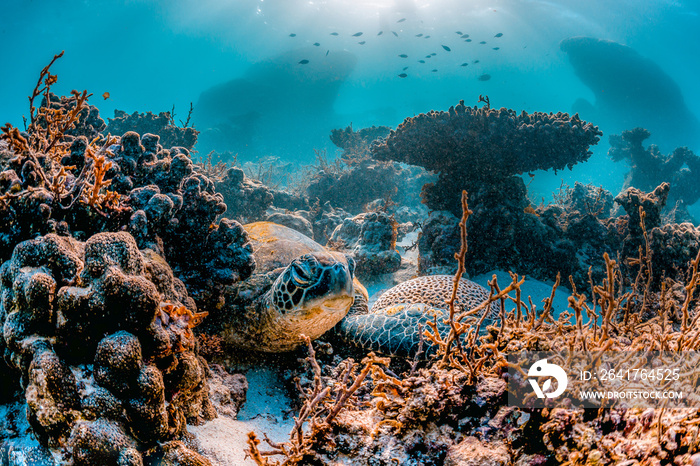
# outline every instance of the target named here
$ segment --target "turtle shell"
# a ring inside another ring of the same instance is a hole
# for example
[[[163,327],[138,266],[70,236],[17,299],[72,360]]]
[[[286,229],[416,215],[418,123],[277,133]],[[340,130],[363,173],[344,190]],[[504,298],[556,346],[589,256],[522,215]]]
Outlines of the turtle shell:
[[[313,252],[328,251],[323,246],[301,233],[288,227],[270,222],[263,221],[243,225],[248,234],[250,243],[253,247],[256,264],[256,273],[263,274],[275,269],[288,266],[296,257]]]

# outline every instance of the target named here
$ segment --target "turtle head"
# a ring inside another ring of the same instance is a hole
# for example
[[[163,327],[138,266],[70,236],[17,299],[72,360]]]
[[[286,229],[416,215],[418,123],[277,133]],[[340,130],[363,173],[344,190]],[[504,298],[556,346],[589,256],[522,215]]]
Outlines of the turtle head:
[[[307,320],[309,325],[313,327],[316,321],[334,320],[336,322],[322,332],[330,328],[345,316],[353,302],[354,287],[353,282],[353,277],[355,265],[352,259],[341,254],[330,252],[314,252],[295,258],[276,280],[272,288],[272,303],[280,314],[300,323]]]

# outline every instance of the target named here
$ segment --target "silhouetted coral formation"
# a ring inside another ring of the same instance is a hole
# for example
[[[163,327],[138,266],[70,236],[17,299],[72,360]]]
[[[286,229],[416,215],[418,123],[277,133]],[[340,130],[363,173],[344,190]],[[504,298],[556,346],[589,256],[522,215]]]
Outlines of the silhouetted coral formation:
[[[673,207],[679,200],[684,208],[697,202],[700,197],[700,186],[697,182],[700,172],[700,158],[686,147],[678,147],[670,154],[666,155],[662,154],[657,146],[652,144],[646,149],[642,146],[643,141],[650,137],[650,132],[645,129],[639,127],[624,132],[620,135],[613,135],[609,137],[611,147],[608,153],[612,160],[618,162],[624,160],[630,164],[630,169],[625,178],[623,189],[632,187],[645,191],[652,191],[659,185],[665,182],[670,184],[669,206]]]

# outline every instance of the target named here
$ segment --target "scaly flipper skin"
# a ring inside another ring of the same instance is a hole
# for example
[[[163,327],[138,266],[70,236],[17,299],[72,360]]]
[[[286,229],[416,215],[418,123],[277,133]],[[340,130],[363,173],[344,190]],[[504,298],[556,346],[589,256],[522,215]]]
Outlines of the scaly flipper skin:
[[[444,340],[450,332],[449,324],[445,323],[449,315],[448,307],[446,303],[450,296],[453,284],[453,277],[446,275],[420,277],[407,281],[389,290],[380,297],[367,314],[350,314],[338,325],[338,333],[346,341],[367,350],[375,351],[394,356],[415,357],[423,340],[420,358],[426,358],[436,353],[437,347],[430,340],[420,335],[428,328],[427,321],[436,322],[438,331]],[[473,308],[488,299],[488,291],[476,283],[462,279],[459,285],[456,304],[458,312]],[[486,328],[500,312],[499,303],[492,303],[489,314],[482,324],[480,333],[485,332]],[[469,316],[473,324],[481,316]]]

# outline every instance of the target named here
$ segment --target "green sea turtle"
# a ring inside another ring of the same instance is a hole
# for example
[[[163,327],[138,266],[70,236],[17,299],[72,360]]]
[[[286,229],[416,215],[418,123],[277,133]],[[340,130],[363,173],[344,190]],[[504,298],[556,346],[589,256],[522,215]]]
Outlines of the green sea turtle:
[[[452,291],[453,277],[447,275],[419,277],[400,284],[384,293],[369,310],[367,290],[354,276],[354,261],[342,253],[330,251],[296,230],[269,222],[258,222],[244,225],[252,244],[256,263],[255,274],[232,288],[227,299],[227,306],[232,308],[218,331],[225,341],[236,346],[269,352],[290,351],[303,343],[302,334],[315,339],[332,329],[334,334],[346,341],[366,349],[392,355],[413,356],[423,341],[424,356],[431,354],[435,349],[429,341],[422,338],[420,329],[425,329],[427,321],[436,318],[439,332],[445,338],[450,328],[443,322],[448,312],[446,302]],[[488,298],[487,289],[467,280],[461,280],[456,302],[460,309],[472,308]],[[492,313],[498,313],[498,306],[495,302],[490,309]]]
[[[226,342],[235,346],[268,352],[279,352],[292,350],[303,343],[300,335],[304,334],[313,340],[334,327],[348,312],[354,304],[366,308],[367,291],[354,277],[354,260],[341,253],[330,251],[296,230],[269,222],[256,222],[244,226],[252,245],[256,264],[255,274],[227,290],[225,310],[222,321],[216,323],[218,333]]]
[[[428,321],[436,323],[438,331],[443,339],[447,338],[451,327],[444,322],[449,316],[448,300],[451,296],[454,277],[450,275],[433,275],[414,278],[397,285],[383,293],[368,311],[366,306],[356,306],[350,314],[340,322],[335,331],[343,339],[357,346],[389,355],[412,357],[420,351],[423,358],[435,353],[438,347],[422,335],[424,330],[428,329]],[[482,286],[469,280],[461,279],[459,283],[456,302],[458,312],[471,309],[487,300],[490,293]],[[500,304],[496,301],[486,310],[488,314],[481,326],[480,333],[484,333],[487,326],[500,311]],[[473,323],[481,317],[480,314],[466,318]]]

